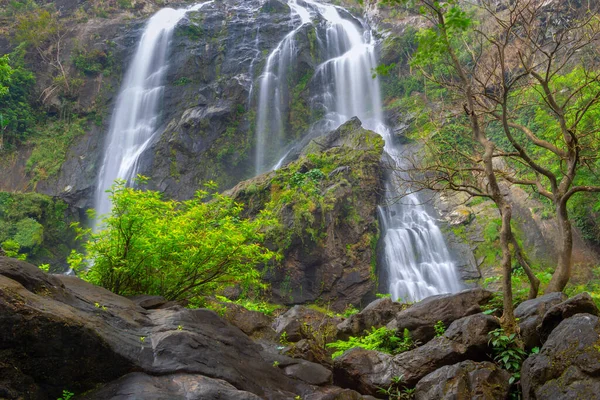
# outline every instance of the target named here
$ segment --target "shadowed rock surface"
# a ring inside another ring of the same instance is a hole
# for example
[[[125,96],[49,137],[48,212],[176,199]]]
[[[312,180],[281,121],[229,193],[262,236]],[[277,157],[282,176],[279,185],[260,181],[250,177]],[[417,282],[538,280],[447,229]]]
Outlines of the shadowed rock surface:
[[[600,352],[598,348],[600,341],[600,322],[597,316],[589,314],[578,314],[562,321],[551,333],[541,349],[540,353],[531,356],[523,363],[521,375],[524,400],[559,400],[596,399],[600,393]]]
[[[527,300],[517,306],[514,311],[515,317],[519,319],[520,334],[526,348],[530,349],[541,345],[540,336],[537,329],[547,311],[552,307],[566,300],[567,296],[563,293],[559,292],[555,292],[544,295],[535,299]]]
[[[414,396],[416,400],[453,400],[457,399],[488,400],[499,400],[508,398],[510,373],[499,368],[496,364],[489,362],[477,363],[469,360],[457,364],[443,367],[421,379],[416,386]]]

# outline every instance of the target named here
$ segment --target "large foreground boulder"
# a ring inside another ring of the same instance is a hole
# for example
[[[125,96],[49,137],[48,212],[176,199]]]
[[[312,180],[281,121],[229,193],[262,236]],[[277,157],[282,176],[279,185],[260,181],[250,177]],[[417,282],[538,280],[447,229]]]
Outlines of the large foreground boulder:
[[[521,378],[524,400],[560,400],[597,399],[600,394],[600,322],[597,316],[589,314],[578,314],[562,321],[552,332],[543,346],[539,354],[532,355],[524,362],[521,372]]]
[[[480,306],[486,303],[492,296],[491,292],[478,288],[466,290],[456,294],[433,296],[426,299],[413,305],[407,309],[399,312],[393,320],[386,325],[391,329],[397,329],[400,333],[405,329],[409,330],[414,340],[424,344],[435,336],[435,331],[434,326],[438,321],[442,321],[445,326],[449,326],[453,321],[463,317],[481,312]]]
[[[515,308],[514,313],[519,322],[520,334],[526,348],[529,349],[541,345],[540,336],[537,329],[547,311],[552,307],[566,300],[567,296],[561,292],[555,292],[533,299],[524,301]]]
[[[446,365],[452,365],[470,359],[478,361],[487,360],[487,354],[491,353],[488,345],[488,332],[500,326],[495,317],[482,314],[477,314],[454,321],[444,334],[415,349],[394,356],[375,351],[360,349],[353,349],[346,352],[334,361],[334,384],[354,389],[364,394],[376,395],[380,387],[388,388],[394,376],[402,376],[402,383],[408,387],[413,387],[425,376]]]
[[[32,265],[0,256],[0,372],[0,397],[10,399],[58,398],[64,388],[79,394],[113,381],[104,391],[88,393],[90,398],[150,398],[143,393],[155,391],[157,398],[228,398],[251,399],[256,398],[285,399],[321,393],[321,389],[289,377],[262,357],[262,348],[237,328],[231,325],[210,310],[202,309],[191,310],[177,306],[166,309],[145,310],[130,300],[85,282],[75,277],[47,275]],[[296,375],[306,376],[305,371],[295,371]]]
[[[183,373],[160,376],[151,376],[140,372],[128,374],[89,395],[83,396],[87,400],[202,400],[259,400],[262,398],[247,391],[241,391],[225,381],[206,377],[201,375],[187,374]]]
[[[496,364],[489,362],[475,362],[469,360],[449,366],[442,367],[420,380],[416,386],[414,395],[416,400],[453,400],[457,399],[484,400],[499,400],[508,398],[510,386],[509,382],[510,374],[505,370],[499,368]]]

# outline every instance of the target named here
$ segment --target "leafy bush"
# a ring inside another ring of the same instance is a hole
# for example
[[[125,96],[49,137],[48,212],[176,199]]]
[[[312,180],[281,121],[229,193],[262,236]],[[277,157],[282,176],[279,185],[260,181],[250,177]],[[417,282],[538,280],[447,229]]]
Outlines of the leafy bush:
[[[104,50],[94,49],[89,51],[81,50],[80,48],[72,58],[73,64],[82,72],[87,75],[96,75],[112,66],[112,56],[110,52],[102,51]]]
[[[489,342],[493,348],[494,356],[494,360],[504,369],[512,373],[512,377],[509,379],[511,384],[519,380],[520,376],[520,371],[523,361],[527,358],[527,354],[523,348],[519,345],[517,334],[513,333],[508,336],[501,327],[488,333],[490,337]]]
[[[81,119],[70,121],[47,121],[31,141],[35,146],[26,164],[26,172],[32,176],[31,180],[34,185],[39,181],[57,174],[65,161],[67,153],[75,138],[85,133],[85,121]]]
[[[30,105],[29,100],[30,93],[35,81],[34,74],[23,66],[23,53],[22,48],[19,48],[11,54],[0,57],[0,150],[13,146],[24,140],[27,136],[34,121],[34,114]]]
[[[71,266],[76,270],[81,269],[81,260],[94,260],[89,270],[83,274],[84,279],[122,295],[147,294],[161,295],[170,300],[180,300],[211,293],[220,287],[238,283],[245,287],[254,286],[263,287],[261,275],[256,267],[271,260],[276,254],[260,244],[264,238],[263,229],[276,223],[266,211],[252,220],[241,218],[242,206],[228,197],[213,193],[211,201],[207,202],[209,193],[205,191],[198,191],[194,199],[186,201],[162,200],[160,192],[146,191],[125,187],[125,181],[118,181],[109,192],[113,207],[111,214],[101,216],[102,230],[96,233],[78,227],[79,234],[88,237],[85,257],[81,256]]]
[[[341,355],[347,350],[358,347],[369,350],[375,350],[392,354],[398,354],[416,347],[416,343],[412,339],[411,335],[408,329],[404,329],[402,337],[396,336],[396,329],[389,329],[385,327],[377,328],[372,327],[370,331],[365,331],[366,335],[362,337],[351,337],[346,341],[340,340],[327,344],[327,347],[338,350],[331,355],[333,359]]]
[[[25,218],[16,223],[16,232],[14,239],[20,246],[33,252],[43,243],[44,229],[42,225],[34,219],[30,218]]]

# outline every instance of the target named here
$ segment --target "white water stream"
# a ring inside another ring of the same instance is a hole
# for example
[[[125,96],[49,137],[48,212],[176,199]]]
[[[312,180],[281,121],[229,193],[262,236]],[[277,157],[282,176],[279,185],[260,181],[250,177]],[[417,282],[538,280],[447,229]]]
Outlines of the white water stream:
[[[257,120],[257,173],[265,170],[264,149],[266,143],[281,142],[283,133],[282,94],[286,89],[286,66],[295,62],[295,36],[303,25],[319,19],[326,21],[325,40],[319,40],[327,59],[319,66],[314,77],[319,82],[321,101],[326,109],[324,128],[333,129],[355,116],[359,117],[364,127],[380,134],[385,140],[385,150],[396,165],[400,162],[400,150],[393,142],[389,129],[385,126],[378,78],[371,77],[377,64],[375,43],[370,30],[359,21],[341,17],[338,7],[310,0],[299,2],[289,0],[292,14],[300,16],[300,25],[290,32],[269,56],[261,82]],[[400,203],[391,201],[397,192],[397,178],[390,178],[386,184],[386,204],[380,207],[382,238],[384,245],[384,263],[387,270],[389,290],[393,298],[414,301],[433,295],[460,291],[462,287],[456,268],[441,232],[434,219],[422,205],[416,194],[406,195]],[[279,168],[285,158],[286,149],[279,147],[280,159],[273,169]]]
[[[139,157],[151,142],[159,123],[160,113],[158,108],[163,96],[164,88],[164,79],[168,66],[169,46],[172,34],[178,22],[190,11],[196,11],[214,1],[211,1],[180,9],[164,8],[153,15],[147,23],[131,63],[126,73],[117,99],[106,140],[103,160],[101,166],[96,190],[95,207],[98,217],[111,211],[111,203],[106,192],[117,178],[130,181],[136,177]]]

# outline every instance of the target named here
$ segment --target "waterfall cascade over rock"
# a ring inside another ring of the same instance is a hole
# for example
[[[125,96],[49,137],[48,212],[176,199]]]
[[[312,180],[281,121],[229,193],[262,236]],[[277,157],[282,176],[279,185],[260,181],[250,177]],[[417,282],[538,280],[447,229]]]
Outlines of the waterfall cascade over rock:
[[[392,165],[400,162],[400,151],[384,121],[382,102],[378,79],[372,76],[377,64],[376,41],[369,26],[340,7],[311,0],[288,0],[290,21],[282,23],[290,29],[275,46],[270,47],[268,55],[261,49],[261,26],[252,27],[252,22],[245,28],[244,43],[250,48],[247,73],[252,77],[248,90],[248,107],[256,109],[255,128],[255,174],[282,167],[295,145],[338,127],[356,115],[365,127],[380,134],[385,140],[385,150]],[[149,20],[122,85],[110,126],[97,187],[96,208],[99,215],[106,213],[111,209],[105,190],[117,179],[130,180],[136,176],[140,157],[151,145],[160,123],[159,105],[162,99],[165,75],[169,66],[169,42],[178,22],[190,11],[196,11],[209,3],[203,3],[184,9],[162,9]],[[402,201],[392,201],[398,190],[397,177],[391,176],[387,182],[386,204],[380,207],[383,248],[380,266],[387,269],[386,278],[393,298],[414,301],[436,294],[460,291],[461,286],[456,267],[435,220],[416,195],[405,196]],[[299,111],[293,109],[299,90],[309,91],[308,107]],[[301,114],[312,123],[301,130],[295,125],[291,135],[292,113]],[[258,12],[263,2],[247,3],[251,14]]]
[[[108,213],[111,207],[110,201],[106,192],[116,179],[132,180],[136,176],[139,157],[150,143],[153,136],[156,132],[160,115],[159,108],[164,88],[164,77],[169,64],[169,44],[175,27],[188,11],[196,11],[213,1],[209,1],[186,8],[178,9],[164,8],[152,16],[146,25],[133,58],[124,78],[118,98],[116,102],[105,144],[104,155],[100,171],[96,190],[95,207],[98,216]]]
[[[385,149],[393,166],[398,166],[401,161],[400,152],[384,122],[382,105],[378,79],[372,76],[377,64],[375,41],[369,27],[340,8],[332,5],[307,0],[301,3],[290,1],[292,13],[300,17],[300,25],[290,32],[268,58],[265,71],[261,79],[261,95],[259,99],[257,133],[257,171],[264,171],[264,143],[281,143],[283,127],[281,114],[283,109],[281,93],[285,92],[287,66],[295,62],[294,45],[295,36],[306,23],[317,24],[317,42],[325,60],[317,67],[314,77],[318,88],[310,104],[323,107],[324,118],[315,124],[321,132],[336,128],[355,115],[363,122],[363,126],[382,135],[386,143]],[[383,262],[386,266],[390,292],[393,298],[408,301],[417,301],[432,295],[457,292],[462,288],[456,266],[452,259],[441,231],[416,194],[410,194],[395,202],[393,197],[397,195],[398,177],[392,175],[387,182],[386,204],[380,207],[384,248]],[[279,168],[288,152],[280,144],[278,157],[283,156],[273,168]],[[266,127],[266,120],[271,124]]]

